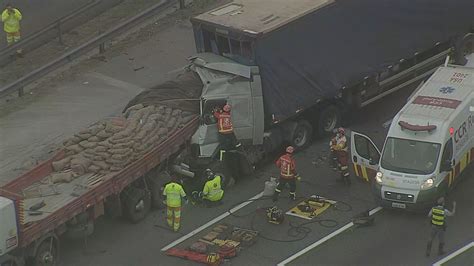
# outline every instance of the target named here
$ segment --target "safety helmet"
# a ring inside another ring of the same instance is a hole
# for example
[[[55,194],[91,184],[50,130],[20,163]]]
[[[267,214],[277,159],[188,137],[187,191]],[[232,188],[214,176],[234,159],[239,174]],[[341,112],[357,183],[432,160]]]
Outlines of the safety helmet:
[[[345,135],[345,129],[341,127],[340,126],[337,130],[338,133],[344,135]]]
[[[225,112],[229,112],[231,110],[231,106],[229,104],[225,104],[223,108],[223,109]]]
[[[212,179],[214,178],[214,174],[211,169],[209,169],[209,168],[205,170],[205,174],[207,179]]]
[[[289,146],[286,148],[286,152],[291,154],[292,153],[294,152],[294,147],[293,146]]]

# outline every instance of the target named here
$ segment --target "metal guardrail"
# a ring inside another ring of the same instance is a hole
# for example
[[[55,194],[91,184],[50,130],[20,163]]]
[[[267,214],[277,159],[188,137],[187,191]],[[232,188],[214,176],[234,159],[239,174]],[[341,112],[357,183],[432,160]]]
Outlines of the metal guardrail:
[[[127,20],[121,23],[104,33],[94,38],[56,59],[13,82],[1,88],[0,89],[0,98],[10,94],[15,90],[18,90],[18,95],[23,97],[23,87],[33,82],[39,78],[65,64],[99,46],[99,51],[103,52],[106,42],[123,32],[136,23],[146,18],[151,14],[163,8],[167,8],[176,2],[172,0],[162,0],[161,2],[155,5]],[[181,6],[181,0],[180,0],[180,8],[184,8],[184,2]]]
[[[29,35],[25,38],[21,39],[20,41],[1,50],[0,51],[0,65],[4,65],[12,61],[10,55],[14,54],[16,50],[25,47],[30,44],[34,41],[39,37],[52,30],[56,30],[58,39],[61,44],[63,44],[62,35],[62,25],[68,21],[74,18],[85,11],[89,10],[93,7],[99,4],[103,0],[91,0],[86,4],[70,13],[64,16],[63,16],[51,23],[47,26],[31,35]]]

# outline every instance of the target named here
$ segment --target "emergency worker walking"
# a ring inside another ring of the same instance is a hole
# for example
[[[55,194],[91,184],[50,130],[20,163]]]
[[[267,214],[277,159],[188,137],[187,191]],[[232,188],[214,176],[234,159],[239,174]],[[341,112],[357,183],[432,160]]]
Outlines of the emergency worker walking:
[[[163,191],[163,194],[166,199],[167,213],[167,220],[168,226],[172,227],[175,232],[179,230],[180,225],[182,198],[184,199],[187,204],[188,200],[186,194],[183,188],[175,176],[171,176],[171,182],[166,185]]]
[[[13,7],[11,4],[7,4],[5,9],[2,13],[1,17],[2,21],[4,24],[4,30],[6,34],[7,42],[8,46],[19,41],[21,37],[20,32],[20,22],[22,18],[22,14],[21,13],[18,9]],[[21,49],[20,49],[16,51],[21,54]]]
[[[294,149],[291,145],[286,148],[286,153],[279,158],[276,162],[276,166],[280,169],[280,176],[278,184],[276,188],[275,187],[275,192],[273,196],[273,202],[277,201],[279,195],[286,184],[289,184],[290,188],[290,199],[295,200],[296,198],[296,179],[299,178],[296,172],[296,166],[295,161],[292,156]]]
[[[439,243],[438,251],[438,255],[444,255],[444,244],[445,246],[444,238],[444,234],[446,230],[447,225],[446,224],[446,217],[455,215],[456,203],[454,200],[453,204],[453,210],[451,211],[445,208],[445,202],[444,198],[440,198],[437,202],[437,206],[432,207],[429,212],[428,216],[431,220],[431,231],[430,238],[427,244],[426,252],[426,256],[430,256],[432,244],[435,237],[438,237]]]

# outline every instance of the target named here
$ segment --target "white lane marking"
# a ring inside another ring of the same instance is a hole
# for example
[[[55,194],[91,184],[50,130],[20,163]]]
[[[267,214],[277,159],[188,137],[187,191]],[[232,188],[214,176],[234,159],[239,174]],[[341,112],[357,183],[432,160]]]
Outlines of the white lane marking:
[[[312,244],[303,249],[291,256],[281,262],[276,265],[278,266],[282,266],[294,260],[300,256],[304,254],[334,237],[348,229],[354,225],[352,221],[344,226],[323,238]],[[379,206],[369,211],[369,216],[370,216],[376,213],[381,210],[383,208]]]
[[[260,192],[260,193],[251,198],[219,216],[210,221],[196,229],[192,231],[186,235],[178,239],[161,249],[161,251],[165,251],[173,247],[191,237],[212,225],[213,224],[225,218],[231,214],[231,213],[235,213],[235,212],[251,203],[255,200],[260,198],[263,196],[263,192]]]
[[[474,241],[473,241],[461,248],[445,257],[434,264],[432,265],[435,266],[440,266],[444,263],[448,261],[472,247],[474,247]]]

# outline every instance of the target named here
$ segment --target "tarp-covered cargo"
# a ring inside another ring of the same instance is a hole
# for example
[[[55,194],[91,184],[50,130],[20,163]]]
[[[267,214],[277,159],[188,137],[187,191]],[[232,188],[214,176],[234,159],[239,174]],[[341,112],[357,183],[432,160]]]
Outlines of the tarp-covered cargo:
[[[412,58],[414,54],[434,47],[436,43],[454,42],[474,27],[474,0],[468,0],[320,0],[237,0],[226,7],[207,12],[193,19],[198,51],[203,52],[215,49],[206,46],[200,33],[202,29],[218,34],[225,34],[236,40],[250,40],[251,44],[250,63],[260,66],[266,114],[271,114],[280,119],[293,115],[298,110],[308,108],[321,99],[329,99],[337,96],[343,87],[349,87],[369,76],[387,70],[388,66],[398,63],[402,59]],[[242,43],[241,53],[245,55],[244,47]]]

